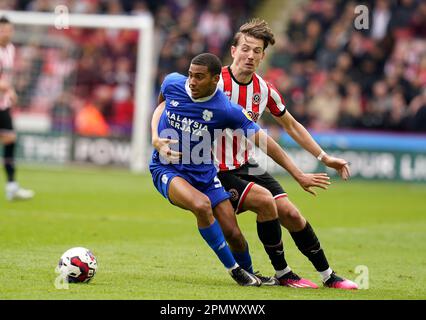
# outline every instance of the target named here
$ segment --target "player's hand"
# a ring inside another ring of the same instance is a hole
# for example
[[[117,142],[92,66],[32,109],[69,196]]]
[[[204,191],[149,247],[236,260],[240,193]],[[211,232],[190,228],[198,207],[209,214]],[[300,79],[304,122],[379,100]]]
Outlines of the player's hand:
[[[346,160],[339,158],[327,155],[321,160],[328,167],[335,169],[340,176],[343,180],[346,180],[350,178],[350,173],[349,164]]]
[[[316,192],[311,188],[316,187],[318,187],[323,189],[326,190],[331,183],[330,180],[329,182],[330,178],[326,173],[319,173],[309,174],[303,173],[297,180],[298,182],[304,190],[316,196]]]
[[[155,138],[157,139],[153,139],[152,144],[162,157],[172,162],[172,161],[176,161],[180,159],[182,154],[183,153],[173,150],[171,150],[170,145],[170,144],[174,144],[178,143],[178,140],[176,140],[165,138]]]

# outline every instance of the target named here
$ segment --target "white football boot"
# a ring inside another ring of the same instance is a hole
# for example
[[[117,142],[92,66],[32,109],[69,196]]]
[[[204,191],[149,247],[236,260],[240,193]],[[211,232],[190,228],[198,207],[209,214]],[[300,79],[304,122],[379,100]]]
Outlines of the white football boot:
[[[34,191],[26,189],[21,188],[17,182],[8,182],[6,186],[6,199],[10,201],[17,200],[27,200],[33,198],[35,194]]]

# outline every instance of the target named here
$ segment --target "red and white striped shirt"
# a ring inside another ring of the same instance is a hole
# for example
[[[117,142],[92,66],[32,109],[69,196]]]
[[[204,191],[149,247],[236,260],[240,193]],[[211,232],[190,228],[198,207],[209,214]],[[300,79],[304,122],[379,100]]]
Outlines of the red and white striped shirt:
[[[12,79],[14,63],[15,53],[15,48],[13,44],[10,43],[4,47],[0,47],[0,79],[9,83],[11,83]],[[11,107],[11,100],[9,95],[0,93],[0,110],[4,110]]]
[[[267,82],[258,75],[254,73],[251,81],[247,84],[241,84],[234,78],[229,67],[223,67],[220,80],[218,86],[232,102],[236,103],[243,107],[256,123],[267,107],[274,116],[281,117],[286,111],[283,99],[277,89],[271,84]],[[234,134],[231,129],[226,129],[223,135],[219,137],[214,143],[214,153],[215,163],[219,171],[224,171],[236,169],[248,162],[253,153],[253,148],[250,143],[245,137]]]

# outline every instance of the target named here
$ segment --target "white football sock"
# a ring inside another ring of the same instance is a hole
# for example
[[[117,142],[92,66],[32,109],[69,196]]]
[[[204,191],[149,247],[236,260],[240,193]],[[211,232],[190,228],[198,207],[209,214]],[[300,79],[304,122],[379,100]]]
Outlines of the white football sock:
[[[291,269],[288,265],[285,269],[281,270],[276,270],[276,278],[280,278],[291,271]]]
[[[230,272],[238,267],[239,267],[238,263],[235,263],[234,266],[233,266],[227,270]]]
[[[333,272],[331,268],[329,268],[324,271],[318,273],[321,275],[322,279],[323,282],[325,283],[330,277],[330,276],[332,273]]]

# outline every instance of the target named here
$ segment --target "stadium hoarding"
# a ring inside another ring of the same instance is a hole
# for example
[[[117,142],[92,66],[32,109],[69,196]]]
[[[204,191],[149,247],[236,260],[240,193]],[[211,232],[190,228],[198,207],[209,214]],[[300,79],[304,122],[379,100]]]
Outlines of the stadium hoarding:
[[[330,132],[311,133],[313,137],[329,154],[346,159],[350,164],[352,178],[383,180],[395,180],[413,182],[426,182],[426,135],[355,131],[332,131]],[[327,168],[309,153],[302,149],[286,134],[282,131],[279,143],[292,157],[304,172],[316,172],[326,170],[331,176],[336,172]],[[268,170],[272,172],[283,172],[275,164],[271,164],[267,159],[262,159],[264,165],[268,165]]]
[[[340,150],[327,149],[327,152],[332,155],[343,158],[349,161],[351,172],[351,178],[358,178],[368,180],[383,180],[392,181],[394,180],[412,182],[426,183],[426,154],[411,152],[372,151],[366,150]],[[331,176],[336,174],[334,170],[327,168],[315,158],[304,150],[297,148],[291,147],[285,149],[298,166],[305,172],[320,172],[325,171]],[[281,168],[271,160],[262,158],[260,165],[266,166],[268,172],[277,174],[283,173],[283,169]]]
[[[20,133],[18,136],[18,146],[17,155],[20,160],[30,163],[60,164],[79,163],[84,163],[102,166],[116,166],[129,167],[131,162],[131,143],[128,139],[87,137],[64,135],[58,135],[42,133]]]
[[[336,137],[328,134],[314,134],[314,138],[321,144],[326,151],[332,155],[344,158],[349,161],[353,178],[393,181],[394,180],[412,182],[426,183],[426,136],[369,135],[354,133],[346,134],[336,133]],[[114,138],[100,138],[73,136],[67,136],[39,133],[20,133],[18,144],[18,159],[27,162],[54,164],[84,163],[102,166],[109,166],[130,167],[131,157],[131,144],[129,140]],[[331,176],[335,174],[334,170],[330,170],[320,163],[317,159],[290,140],[287,135],[283,135],[279,142],[290,155],[297,165],[305,172],[318,172],[326,170]],[[271,173],[280,174],[284,171],[264,155],[258,158],[259,163]]]

